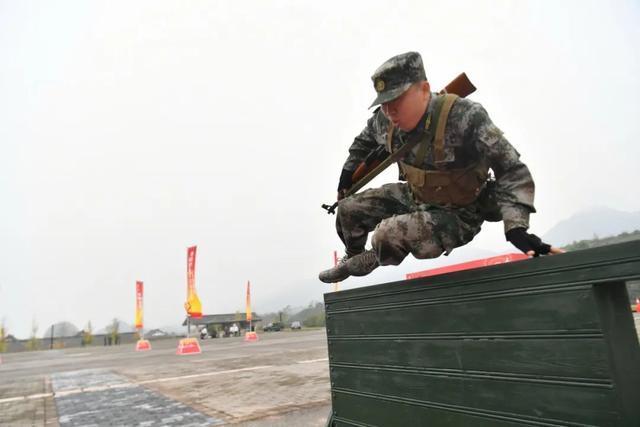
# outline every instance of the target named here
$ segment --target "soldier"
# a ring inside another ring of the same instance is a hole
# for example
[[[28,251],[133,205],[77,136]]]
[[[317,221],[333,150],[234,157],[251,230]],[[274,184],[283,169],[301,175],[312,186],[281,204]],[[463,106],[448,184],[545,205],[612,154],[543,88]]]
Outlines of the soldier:
[[[519,160],[519,154],[492,122],[484,108],[478,103],[449,94],[443,95],[432,93],[420,54],[416,52],[408,52],[388,59],[371,76],[377,95],[371,107],[379,105],[351,146],[339,180],[338,191],[337,233],[346,246],[346,255],[338,265],[319,274],[320,281],[333,284],[352,276],[365,276],[380,265],[398,265],[410,253],[420,259],[435,258],[471,241],[480,230],[484,219],[502,220],[507,240],[529,256],[555,254],[563,251],[542,242],[536,235],[528,233],[529,215],[534,212],[534,182],[526,165]],[[366,156],[382,144],[390,153],[411,141],[417,144],[398,162],[404,182],[390,183],[343,199],[344,193],[351,187],[353,171]],[[368,235],[372,231],[372,249],[364,250]],[[490,168],[495,175],[495,181],[490,179]]]

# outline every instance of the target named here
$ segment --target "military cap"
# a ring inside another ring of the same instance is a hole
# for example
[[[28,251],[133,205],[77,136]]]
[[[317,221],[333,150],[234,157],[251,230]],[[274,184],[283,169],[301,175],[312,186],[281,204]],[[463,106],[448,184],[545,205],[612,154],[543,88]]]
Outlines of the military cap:
[[[401,95],[414,83],[421,81],[426,80],[426,75],[420,54],[416,52],[408,52],[393,57],[384,62],[374,73],[371,77],[377,94],[376,98],[370,107],[392,101]]]

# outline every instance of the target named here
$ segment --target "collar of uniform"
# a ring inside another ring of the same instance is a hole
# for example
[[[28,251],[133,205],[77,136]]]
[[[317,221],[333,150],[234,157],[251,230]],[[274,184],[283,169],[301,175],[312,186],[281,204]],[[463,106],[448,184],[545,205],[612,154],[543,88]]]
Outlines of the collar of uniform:
[[[435,107],[435,103],[434,101],[437,96],[440,96],[435,93],[431,92],[430,100],[425,111],[423,115],[419,121],[417,126],[413,130],[406,132],[399,129],[398,133],[405,141],[407,137],[418,136],[422,134],[425,129],[425,125],[428,115],[432,113]]]

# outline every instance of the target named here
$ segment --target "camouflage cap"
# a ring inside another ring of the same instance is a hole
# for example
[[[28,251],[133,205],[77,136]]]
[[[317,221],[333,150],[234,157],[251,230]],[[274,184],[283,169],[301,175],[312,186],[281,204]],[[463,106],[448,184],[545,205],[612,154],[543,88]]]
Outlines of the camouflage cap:
[[[369,108],[381,104],[394,100],[406,91],[412,84],[426,79],[426,75],[420,54],[416,52],[408,52],[393,57],[384,62],[374,73],[371,77],[376,91],[378,95]]]

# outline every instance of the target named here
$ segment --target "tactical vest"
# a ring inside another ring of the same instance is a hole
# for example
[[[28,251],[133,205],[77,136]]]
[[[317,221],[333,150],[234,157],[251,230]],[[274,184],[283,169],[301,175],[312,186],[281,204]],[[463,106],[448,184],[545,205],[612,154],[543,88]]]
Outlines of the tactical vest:
[[[419,142],[414,166],[402,161],[398,162],[408,182],[415,199],[420,202],[445,206],[460,207],[467,206],[475,201],[483,189],[489,176],[487,163],[483,159],[477,160],[463,168],[448,168],[444,159],[444,143],[446,123],[449,113],[457,95],[447,94],[434,99],[433,121],[428,119],[427,129],[425,129],[423,140]],[[433,150],[433,155],[435,170],[426,170],[416,166],[423,166],[426,152],[431,146]],[[392,152],[392,143],[393,128],[388,132],[387,143],[387,149]],[[435,133],[432,131],[435,123]]]

